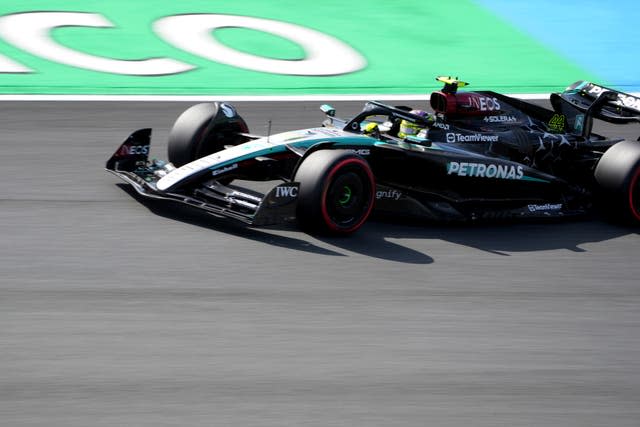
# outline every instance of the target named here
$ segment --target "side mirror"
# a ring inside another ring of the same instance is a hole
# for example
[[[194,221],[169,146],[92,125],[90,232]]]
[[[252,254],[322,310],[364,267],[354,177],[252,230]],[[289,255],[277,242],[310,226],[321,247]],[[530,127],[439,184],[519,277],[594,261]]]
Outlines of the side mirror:
[[[324,105],[321,105],[320,110],[330,117],[334,117],[336,112],[335,108],[330,105],[326,104],[322,104]]]

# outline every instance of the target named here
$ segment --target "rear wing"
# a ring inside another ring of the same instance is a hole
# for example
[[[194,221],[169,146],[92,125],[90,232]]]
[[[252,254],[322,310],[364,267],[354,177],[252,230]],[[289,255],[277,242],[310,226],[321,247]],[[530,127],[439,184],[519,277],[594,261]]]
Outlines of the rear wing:
[[[586,81],[577,81],[560,94],[552,94],[551,99],[554,108],[563,101],[567,102],[585,114],[591,110],[594,118],[618,124],[624,124],[634,122],[640,122],[640,98],[635,96]],[[605,97],[598,102],[600,108],[594,109],[593,106],[597,99]]]

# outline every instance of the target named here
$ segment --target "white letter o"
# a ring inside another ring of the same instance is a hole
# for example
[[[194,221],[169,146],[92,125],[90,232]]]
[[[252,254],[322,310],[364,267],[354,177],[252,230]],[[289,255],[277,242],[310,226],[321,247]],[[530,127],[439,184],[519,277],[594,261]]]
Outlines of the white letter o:
[[[99,14],[75,12],[29,12],[9,15],[0,17],[0,37],[24,51],[51,61],[76,67],[102,72],[126,75],[154,76],[180,73],[193,69],[193,66],[168,58],[153,58],[138,60],[122,60],[91,55],[61,45],[52,39],[50,31],[58,27],[73,26],[103,28],[110,28],[114,26],[105,18]],[[27,72],[31,70],[7,61],[5,57],[0,57],[0,64],[3,68],[3,72]]]
[[[346,44],[335,38],[321,32],[290,23],[252,17],[216,14],[189,14],[164,17],[155,22],[153,27],[155,32],[165,40],[180,49],[210,60],[241,68],[264,72],[289,75],[320,76],[340,75],[357,71],[367,66],[363,56]],[[304,49],[306,56],[303,60],[284,60],[268,58],[245,53],[226,46],[212,37],[211,32],[217,28],[246,28],[270,33],[290,40],[298,44]]]

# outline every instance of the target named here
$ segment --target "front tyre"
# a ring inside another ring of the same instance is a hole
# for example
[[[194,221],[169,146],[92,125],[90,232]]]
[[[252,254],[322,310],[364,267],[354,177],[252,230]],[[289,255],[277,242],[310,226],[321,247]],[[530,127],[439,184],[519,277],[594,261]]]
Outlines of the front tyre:
[[[224,103],[214,102],[193,105],[182,113],[175,122],[170,132],[168,144],[168,158],[175,166],[179,167],[200,158],[222,150],[228,145],[236,145],[245,142],[248,138],[240,134],[248,132],[248,126],[232,105]]]
[[[636,225],[640,224],[640,143],[626,140],[614,145],[605,152],[599,161],[595,171],[595,177],[599,187],[601,206],[608,215]]]
[[[367,162],[362,158],[348,151],[336,150],[320,150],[313,153],[303,160],[293,179],[299,183],[299,190],[297,208],[297,219],[302,229],[323,234],[346,235],[354,232],[362,226],[369,216],[373,208],[375,199],[375,180],[372,172]]]

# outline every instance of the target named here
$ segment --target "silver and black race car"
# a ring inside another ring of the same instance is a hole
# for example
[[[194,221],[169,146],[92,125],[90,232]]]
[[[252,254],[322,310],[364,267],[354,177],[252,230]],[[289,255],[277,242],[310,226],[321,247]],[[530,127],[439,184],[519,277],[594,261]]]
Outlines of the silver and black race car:
[[[367,102],[362,112],[350,119],[339,119],[330,105],[320,107],[326,116],[323,126],[264,136],[253,136],[233,105],[216,102],[197,104],[186,110],[173,125],[168,141],[168,162],[149,159],[151,129],[142,129],[132,133],[107,162],[106,169],[131,184],[141,196],[180,202],[216,215],[258,226],[295,220],[305,231],[345,235],[358,230],[374,211],[401,217],[414,217],[450,221],[502,218],[566,217],[583,214],[599,207],[613,217],[640,224],[640,142],[607,138],[592,132],[594,118],[618,124],[640,122],[640,98],[581,80],[550,97],[551,109],[490,91],[462,91],[463,81],[441,77],[445,88],[430,95],[433,112],[425,115],[406,107]],[[265,194],[250,188],[249,181],[281,181]],[[399,131],[406,124],[421,130],[408,136]]]

